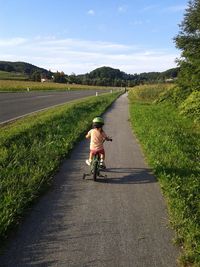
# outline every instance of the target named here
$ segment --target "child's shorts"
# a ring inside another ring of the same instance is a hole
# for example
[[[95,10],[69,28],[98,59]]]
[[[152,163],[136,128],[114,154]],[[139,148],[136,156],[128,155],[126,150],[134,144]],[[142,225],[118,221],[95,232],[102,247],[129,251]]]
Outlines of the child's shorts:
[[[104,149],[98,150],[94,150],[90,149],[90,151],[92,154],[93,155],[97,154],[98,153],[104,155],[105,155],[105,153]]]

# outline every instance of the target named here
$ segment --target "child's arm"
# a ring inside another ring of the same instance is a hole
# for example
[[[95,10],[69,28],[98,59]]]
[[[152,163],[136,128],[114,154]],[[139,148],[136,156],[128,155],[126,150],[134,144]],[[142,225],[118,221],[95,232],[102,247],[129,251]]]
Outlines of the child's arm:
[[[87,132],[87,135],[85,136],[87,139],[91,137],[90,136]]]
[[[91,129],[86,135],[85,137],[87,138],[87,139],[91,137]]]
[[[106,134],[103,130],[102,133],[103,136],[106,141],[112,141],[112,138],[106,135]]]

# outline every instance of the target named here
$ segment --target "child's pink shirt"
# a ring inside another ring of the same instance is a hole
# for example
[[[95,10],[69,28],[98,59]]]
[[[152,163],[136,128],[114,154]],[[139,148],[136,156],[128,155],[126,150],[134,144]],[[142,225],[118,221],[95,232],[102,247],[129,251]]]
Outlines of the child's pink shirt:
[[[102,150],[103,148],[103,142],[106,137],[107,137],[104,131],[103,130],[99,131],[96,127],[95,129],[91,129],[88,133],[88,137],[91,137],[90,144],[90,149],[93,150]]]

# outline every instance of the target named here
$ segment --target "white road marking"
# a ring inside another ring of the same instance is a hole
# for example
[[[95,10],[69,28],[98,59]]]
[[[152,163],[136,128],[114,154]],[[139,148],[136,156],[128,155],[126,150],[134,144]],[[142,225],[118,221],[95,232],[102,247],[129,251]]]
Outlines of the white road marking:
[[[66,104],[67,103],[69,102],[63,102],[65,103],[61,103],[56,105],[51,106],[41,109],[28,113],[24,114],[25,115],[18,116],[8,120],[1,122],[0,121],[0,125],[6,124],[19,119],[25,117],[29,115],[31,115],[38,112],[47,110],[47,109],[55,107]]]

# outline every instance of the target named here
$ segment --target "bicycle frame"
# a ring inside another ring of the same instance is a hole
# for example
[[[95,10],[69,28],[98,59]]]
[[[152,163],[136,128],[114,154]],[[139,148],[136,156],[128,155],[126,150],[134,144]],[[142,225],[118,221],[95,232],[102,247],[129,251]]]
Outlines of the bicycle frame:
[[[100,152],[99,154],[98,152],[94,154],[93,157],[90,167],[90,173],[85,173],[83,174],[83,178],[84,180],[86,176],[91,176],[91,175],[93,176],[93,180],[96,181],[97,179],[97,177],[102,177],[107,178],[107,175],[104,175],[100,174],[101,169],[100,165],[100,161],[101,157]],[[112,141],[112,138],[108,138],[103,141],[107,141],[105,140],[109,141]]]
[[[97,179],[97,177],[102,177],[106,178],[107,176],[108,175],[103,175],[100,173],[101,169],[100,164],[100,158],[101,158],[99,153],[95,153],[97,154],[94,154],[90,167],[90,172],[89,174],[85,174],[84,172],[83,177],[84,180],[86,176],[91,176],[91,175],[93,176],[93,180],[96,181]]]
[[[94,154],[91,165],[91,172],[93,176],[94,181],[96,181],[97,176],[101,175],[100,174],[100,155],[101,154],[98,153]]]

